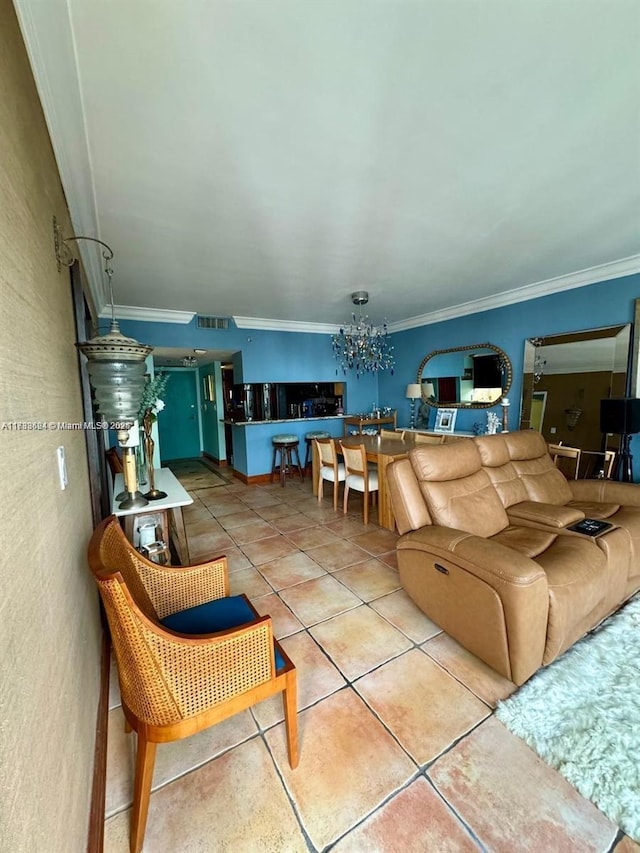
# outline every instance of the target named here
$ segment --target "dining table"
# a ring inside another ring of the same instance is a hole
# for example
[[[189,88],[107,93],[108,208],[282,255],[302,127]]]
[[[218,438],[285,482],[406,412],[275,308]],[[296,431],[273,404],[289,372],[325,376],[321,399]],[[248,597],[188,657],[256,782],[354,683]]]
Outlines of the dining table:
[[[378,522],[380,526],[392,531],[395,530],[395,520],[387,486],[386,473],[386,468],[388,464],[397,459],[406,457],[410,449],[416,447],[414,437],[393,439],[369,434],[348,435],[341,439],[334,439],[337,454],[342,455],[340,442],[349,447],[364,445],[368,462],[376,462],[378,471]],[[314,441],[312,463],[313,494],[318,495],[319,479],[319,455]]]

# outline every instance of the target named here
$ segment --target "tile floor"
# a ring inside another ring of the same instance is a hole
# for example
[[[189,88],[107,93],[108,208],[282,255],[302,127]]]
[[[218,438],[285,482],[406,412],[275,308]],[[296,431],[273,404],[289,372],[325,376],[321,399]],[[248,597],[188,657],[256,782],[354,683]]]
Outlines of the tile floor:
[[[300,765],[293,772],[287,763],[281,700],[272,698],[203,733],[158,749],[144,850],[150,853],[334,851],[338,853],[428,851],[479,851],[567,853],[638,853],[640,848],[496,720],[492,713],[496,703],[515,688],[447,637],[415,607],[400,587],[394,549],[396,536],[372,523],[365,527],[356,494],[348,515],[334,513],[330,497],[319,504],[308,481],[249,487],[237,481],[192,491],[194,503],[184,511],[192,563],[223,553],[228,556],[232,594],[246,592],[261,614],[271,614],[275,632],[298,669]],[[135,737],[124,733],[115,672],[113,667],[109,726],[105,853],[127,852]]]

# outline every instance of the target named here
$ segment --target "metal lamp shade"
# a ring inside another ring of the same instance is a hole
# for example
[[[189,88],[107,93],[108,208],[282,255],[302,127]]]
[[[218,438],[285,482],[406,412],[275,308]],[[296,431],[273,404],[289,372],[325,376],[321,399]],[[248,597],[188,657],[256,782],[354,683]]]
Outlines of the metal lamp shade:
[[[145,386],[146,358],[153,348],[139,343],[134,339],[123,336],[115,319],[108,333],[75,345],[87,356],[90,381],[94,389],[98,411],[108,422],[131,423],[137,418],[143,391]]]

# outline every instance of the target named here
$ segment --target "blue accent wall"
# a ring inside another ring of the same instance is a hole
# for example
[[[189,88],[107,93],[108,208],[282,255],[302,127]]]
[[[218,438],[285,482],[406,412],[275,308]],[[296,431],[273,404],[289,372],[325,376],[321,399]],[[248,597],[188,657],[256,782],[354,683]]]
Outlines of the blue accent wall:
[[[305,333],[274,332],[259,330],[211,330],[197,329],[194,321],[188,325],[122,321],[123,332],[153,346],[201,348],[235,351],[242,354],[234,357],[234,378],[236,382],[346,381],[345,413],[369,412],[373,404],[398,408],[398,426],[408,426],[410,406],[405,396],[406,384],[416,381],[417,369],[424,356],[433,350],[489,342],[505,350],[513,365],[513,382],[510,392],[509,427],[516,430],[519,423],[524,344],[527,338],[633,322],[635,298],[640,298],[640,273],[558,293],[499,308],[395,333],[392,337],[396,364],[393,375],[387,372],[356,379],[354,374],[337,374],[329,336]],[[341,421],[254,425],[246,428],[234,427],[234,468],[250,476],[269,472],[271,464],[271,436],[279,432],[294,432],[301,436],[301,453],[304,449],[304,433],[312,428],[327,429],[334,435],[342,434]],[[456,430],[471,430],[474,421],[485,421],[488,409],[462,410],[458,412]],[[636,479],[640,478],[640,437],[633,437],[632,450],[638,461]],[[498,405],[493,411],[502,412]]]

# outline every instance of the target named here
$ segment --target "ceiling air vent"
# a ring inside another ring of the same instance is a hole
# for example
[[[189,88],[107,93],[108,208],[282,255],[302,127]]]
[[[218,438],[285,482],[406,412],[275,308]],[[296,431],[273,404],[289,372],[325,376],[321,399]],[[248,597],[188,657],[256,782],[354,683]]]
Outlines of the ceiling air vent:
[[[229,318],[216,317],[212,316],[197,315],[197,328],[224,330],[229,329]]]

